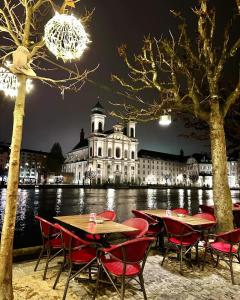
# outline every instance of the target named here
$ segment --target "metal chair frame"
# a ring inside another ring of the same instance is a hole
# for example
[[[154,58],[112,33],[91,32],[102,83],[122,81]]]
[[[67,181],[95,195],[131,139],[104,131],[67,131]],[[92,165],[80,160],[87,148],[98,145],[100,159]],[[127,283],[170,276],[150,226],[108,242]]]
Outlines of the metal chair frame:
[[[232,284],[235,284],[235,282],[233,270],[233,263],[240,263],[240,239],[237,243],[233,243],[231,240],[227,242],[230,244],[229,252],[225,252],[219,251],[216,249],[211,248],[211,245],[207,245],[205,248],[203,263],[202,269],[203,271],[205,266],[206,260],[206,255],[208,251],[210,252],[213,262],[214,260],[214,253],[217,257],[217,259],[215,265],[214,263],[214,267],[217,267],[219,263],[219,260],[223,260],[229,267],[230,268],[231,278]],[[221,238],[222,233],[218,235],[214,235],[215,237],[215,242],[219,240],[226,242],[226,240]],[[236,246],[237,244],[237,249],[236,253],[233,253],[232,250],[234,246]],[[236,260],[238,261],[234,261],[234,258],[238,259]]]
[[[186,227],[192,231],[184,234],[180,232],[180,234],[174,234],[168,231],[168,229],[164,221],[165,218],[163,218],[164,225],[166,230],[167,236],[168,242],[167,240],[167,245],[166,249],[164,253],[163,259],[161,263],[162,267],[165,260],[168,255],[171,246],[174,246],[177,252],[177,257],[180,258],[180,274],[183,275],[182,264],[183,258],[190,263],[190,266],[193,267],[192,265],[191,258],[191,251],[194,246],[195,248],[199,241],[199,236],[195,243],[194,244],[187,246],[183,245],[184,239],[186,237],[190,236],[194,233],[195,233],[199,234],[200,232],[196,230],[195,230],[190,226],[181,222],[177,221],[174,221],[182,224]],[[175,237],[179,239],[180,239],[180,245],[178,245],[174,243],[169,242],[169,238],[172,238],[170,237]],[[187,257],[188,254],[190,254],[190,258]]]
[[[56,223],[57,228],[59,228],[61,233],[63,252],[63,262],[62,262],[53,286],[53,289],[55,289],[59,280],[61,274],[68,265],[69,267],[66,284],[64,290],[64,292],[62,300],[64,300],[66,297],[69,285],[69,282],[83,271],[88,268],[89,268],[89,277],[91,280],[91,265],[97,260],[97,256],[90,261],[86,263],[73,263],[71,259],[71,256],[73,249],[74,251],[82,249],[86,247],[89,247],[93,244],[86,241],[86,242],[81,239],[61,226],[57,224]],[[63,245],[65,245],[63,236],[62,232],[64,229],[65,233],[69,234],[69,246],[67,247]],[[74,239],[85,243],[76,247],[73,247],[73,243]],[[80,269],[72,274],[73,265],[83,265]]]
[[[98,260],[98,268],[96,285],[95,292],[93,298],[94,300],[97,296],[97,294],[100,281],[100,277],[103,270],[105,272],[108,278],[115,289],[121,300],[123,300],[125,295],[126,286],[130,281],[134,279],[140,286],[142,288],[139,290],[143,292],[144,299],[147,300],[147,297],[144,285],[144,282],[143,273],[147,257],[154,239],[152,238],[142,238],[152,240],[145,252],[143,259],[137,262],[135,260],[134,262],[126,260],[126,252],[124,247],[126,243],[130,243],[128,241],[119,245],[118,245],[121,249],[122,256],[123,258],[122,260],[115,256],[111,253],[106,250],[99,251]],[[118,276],[110,273],[104,266],[104,265],[101,260],[101,256],[106,254],[108,255],[112,258],[123,263],[123,275]],[[137,275],[139,280],[136,279],[136,276],[132,276],[126,275],[126,270],[127,264],[133,264],[131,263],[136,263],[141,264],[141,270],[139,274]],[[117,284],[118,283],[114,282],[114,278],[119,279],[121,279],[121,291],[117,288]],[[132,242],[141,240],[141,238],[138,238],[134,240],[129,241]],[[126,279],[128,279],[127,283]]]
[[[51,247],[50,241],[56,238],[60,237],[60,232],[51,234],[51,229],[56,229],[55,225],[48,221],[38,216],[35,216],[35,217],[40,223],[41,234],[42,240],[42,248],[40,253],[36,264],[34,270],[34,272],[37,271],[39,264],[44,255],[45,250],[46,252],[46,257],[47,257],[45,266],[44,270],[43,279],[44,281],[46,279],[47,271],[49,263],[63,251],[62,247],[61,249],[57,248]],[[48,232],[46,234],[44,231],[42,226],[42,222],[43,222],[49,226],[48,228]],[[60,249],[52,256],[51,257],[52,250],[54,250],[55,249]]]

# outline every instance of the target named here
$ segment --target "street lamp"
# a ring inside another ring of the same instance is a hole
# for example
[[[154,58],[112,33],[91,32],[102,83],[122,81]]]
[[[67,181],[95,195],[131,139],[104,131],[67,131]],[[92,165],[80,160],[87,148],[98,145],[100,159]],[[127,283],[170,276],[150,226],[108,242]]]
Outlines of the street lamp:
[[[168,111],[164,111],[164,112],[159,118],[159,125],[162,126],[169,126],[171,124],[172,120],[170,112],[171,112],[170,110]]]

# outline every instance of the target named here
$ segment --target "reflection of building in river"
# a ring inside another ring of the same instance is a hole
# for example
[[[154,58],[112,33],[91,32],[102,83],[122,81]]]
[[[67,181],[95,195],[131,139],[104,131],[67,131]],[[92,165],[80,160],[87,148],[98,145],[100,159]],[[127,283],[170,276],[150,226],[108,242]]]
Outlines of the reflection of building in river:
[[[105,131],[105,123],[106,117],[104,109],[99,102],[93,108],[91,112],[91,132],[88,138],[84,138],[83,130],[81,131],[79,143],[66,155],[66,159],[63,167],[63,171],[73,175],[73,183],[78,184],[131,183],[142,185],[174,185],[187,186],[212,187],[212,166],[211,161],[208,155],[203,153],[190,156],[184,156],[182,149],[178,155],[146,150],[142,150],[138,151],[138,139],[136,139],[136,124],[133,122],[129,122],[126,127],[119,124],[113,126],[113,129]],[[230,187],[235,187],[239,186],[239,162],[235,159],[229,159],[228,164],[228,175]]]

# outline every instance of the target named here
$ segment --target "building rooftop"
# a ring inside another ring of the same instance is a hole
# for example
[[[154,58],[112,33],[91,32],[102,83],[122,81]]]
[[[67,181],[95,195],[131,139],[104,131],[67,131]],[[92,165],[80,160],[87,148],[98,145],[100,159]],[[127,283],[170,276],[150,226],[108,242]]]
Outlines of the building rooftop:
[[[78,149],[87,147],[88,145],[88,139],[84,139],[80,141],[72,150],[73,151],[69,151],[71,152]]]
[[[179,155],[171,154],[160,152],[153,151],[142,149],[138,151],[138,156],[139,158],[154,159],[158,159],[171,161],[175,161],[184,162],[186,161],[186,157]]]
[[[105,115],[105,110],[104,108],[99,101],[96,103],[96,104],[91,110],[92,113],[102,114]]]

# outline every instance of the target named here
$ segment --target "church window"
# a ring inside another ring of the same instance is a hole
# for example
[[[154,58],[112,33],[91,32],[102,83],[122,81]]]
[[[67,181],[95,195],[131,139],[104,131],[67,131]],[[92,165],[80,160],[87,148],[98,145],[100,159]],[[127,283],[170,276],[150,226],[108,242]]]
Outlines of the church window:
[[[132,137],[133,139],[134,135],[134,128],[130,128],[130,137]]]
[[[93,154],[92,147],[90,147],[90,156],[91,158]]]
[[[125,158],[128,158],[128,151],[126,149],[124,153],[126,154],[124,154]]]
[[[135,158],[135,154],[133,150],[131,153],[131,158],[134,159]]]
[[[99,164],[97,164],[97,168],[99,168],[100,170],[101,166],[100,164]]]
[[[94,122],[92,122],[92,132],[94,132]]]
[[[121,152],[119,147],[117,147],[116,150],[116,158],[120,158],[121,154]]]
[[[98,156],[102,156],[102,148],[100,146],[98,149]]]
[[[100,134],[103,130],[103,126],[102,122],[99,122],[98,125],[98,132],[100,132]]]
[[[111,157],[112,156],[111,152],[111,148],[108,148],[108,157]]]

